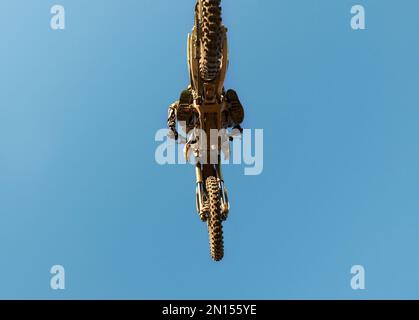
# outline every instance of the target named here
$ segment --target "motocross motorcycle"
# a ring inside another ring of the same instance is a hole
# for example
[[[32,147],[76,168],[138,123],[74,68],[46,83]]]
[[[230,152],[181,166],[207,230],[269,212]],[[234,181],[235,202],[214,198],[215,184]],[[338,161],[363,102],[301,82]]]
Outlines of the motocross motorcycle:
[[[195,21],[192,33],[188,35],[188,63],[190,78],[190,84],[189,89],[190,97],[186,104],[190,103],[197,116],[196,126],[186,143],[185,150],[186,158],[189,159],[189,151],[193,151],[196,161],[196,207],[202,221],[206,222],[208,227],[211,257],[216,261],[222,260],[224,256],[223,223],[227,218],[230,208],[227,192],[221,170],[221,149],[239,134],[235,133],[229,135],[225,134],[218,135],[215,140],[213,132],[221,132],[226,128],[223,116],[230,105],[228,97],[225,92],[224,85],[228,64],[227,28],[222,24],[221,9],[221,0],[197,0],[195,11]],[[184,100],[188,100],[187,94]]]

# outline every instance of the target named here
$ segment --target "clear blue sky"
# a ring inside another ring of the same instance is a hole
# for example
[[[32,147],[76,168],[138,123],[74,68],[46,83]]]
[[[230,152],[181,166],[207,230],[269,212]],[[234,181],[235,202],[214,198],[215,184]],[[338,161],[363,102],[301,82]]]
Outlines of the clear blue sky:
[[[416,0],[388,1],[304,0],[224,1],[224,20],[229,29],[231,62],[226,86],[237,89],[247,110],[245,128],[265,129],[264,173],[255,177],[243,176],[243,166],[229,166],[224,170],[232,204],[231,218],[225,226],[226,256],[222,263],[213,263],[209,257],[206,226],[199,221],[194,208],[194,174],[192,166],[158,166],[154,159],[156,130],[165,126],[167,107],[187,84],[186,36],[192,26],[194,0],[183,1],[127,0],[59,0],[3,0],[0,7],[0,298],[134,298],[138,299],[231,298],[287,299],[298,298],[419,298],[419,195],[419,67],[419,4]],[[350,29],[350,7],[355,4],[365,4],[368,30],[356,32]],[[66,7],[66,31],[52,31],[49,26],[51,5],[58,3]],[[49,268],[58,263],[66,268],[66,291],[51,291]],[[366,268],[366,291],[356,292],[350,288],[350,268],[357,263]]]

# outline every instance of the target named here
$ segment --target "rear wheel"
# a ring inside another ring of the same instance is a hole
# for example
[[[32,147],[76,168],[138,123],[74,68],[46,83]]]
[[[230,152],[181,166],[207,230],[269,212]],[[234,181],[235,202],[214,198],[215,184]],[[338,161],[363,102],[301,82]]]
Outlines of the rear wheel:
[[[208,217],[207,222],[209,234],[210,248],[212,258],[216,261],[221,261],[224,256],[224,246],[222,224],[222,218],[220,197],[220,193],[219,184],[216,178],[211,176],[206,179],[206,187],[208,195],[209,207],[210,208]]]
[[[212,81],[216,79],[221,67],[223,35],[222,29],[221,4],[221,0],[201,0],[200,30],[201,38],[201,47],[200,70],[203,81]]]

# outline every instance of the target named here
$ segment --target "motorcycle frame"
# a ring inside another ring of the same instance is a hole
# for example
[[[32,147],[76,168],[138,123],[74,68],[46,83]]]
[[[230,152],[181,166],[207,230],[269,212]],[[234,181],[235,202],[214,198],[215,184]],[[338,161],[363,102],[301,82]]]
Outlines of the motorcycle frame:
[[[206,163],[197,162],[196,167],[196,203],[198,214],[202,213],[204,205],[207,200],[207,194],[205,184],[206,179],[211,176],[215,176],[219,182],[220,190],[220,197],[222,213],[226,216],[230,209],[228,198],[227,190],[224,184],[221,168],[221,141],[220,137],[217,144],[218,160],[216,164],[211,164],[210,157],[211,151],[211,129],[221,130],[221,113],[225,109],[226,103],[223,95],[224,91],[224,83],[228,67],[229,61],[227,34],[227,28],[222,25],[223,41],[222,61],[220,70],[215,80],[209,82],[203,81],[199,71],[200,51],[200,38],[197,25],[199,17],[195,16],[195,26],[194,26],[191,34],[188,34],[187,44],[187,51],[188,65],[193,98],[193,106],[199,115],[199,124],[200,132],[205,132],[207,141],[206,146]],[[197,11],[196,16],[200,13]]]

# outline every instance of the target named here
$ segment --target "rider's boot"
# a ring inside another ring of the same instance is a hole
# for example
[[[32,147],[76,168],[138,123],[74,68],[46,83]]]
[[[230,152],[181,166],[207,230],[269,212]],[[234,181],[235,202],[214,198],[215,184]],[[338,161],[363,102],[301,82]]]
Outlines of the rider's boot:
[[[179,103],[180,106],[187,107],[193,103],[193,98],[192,91],[191,87],[188,87],[188,88],[182,91],[180,96]]]
[[[230,106],[229,110],[230,116],[232,120],[236,126],[241,124],[244,120],[244,110],[236,92],[235,90],[229,89],[226,93],[226,98],[227,102],[229,102]]]

